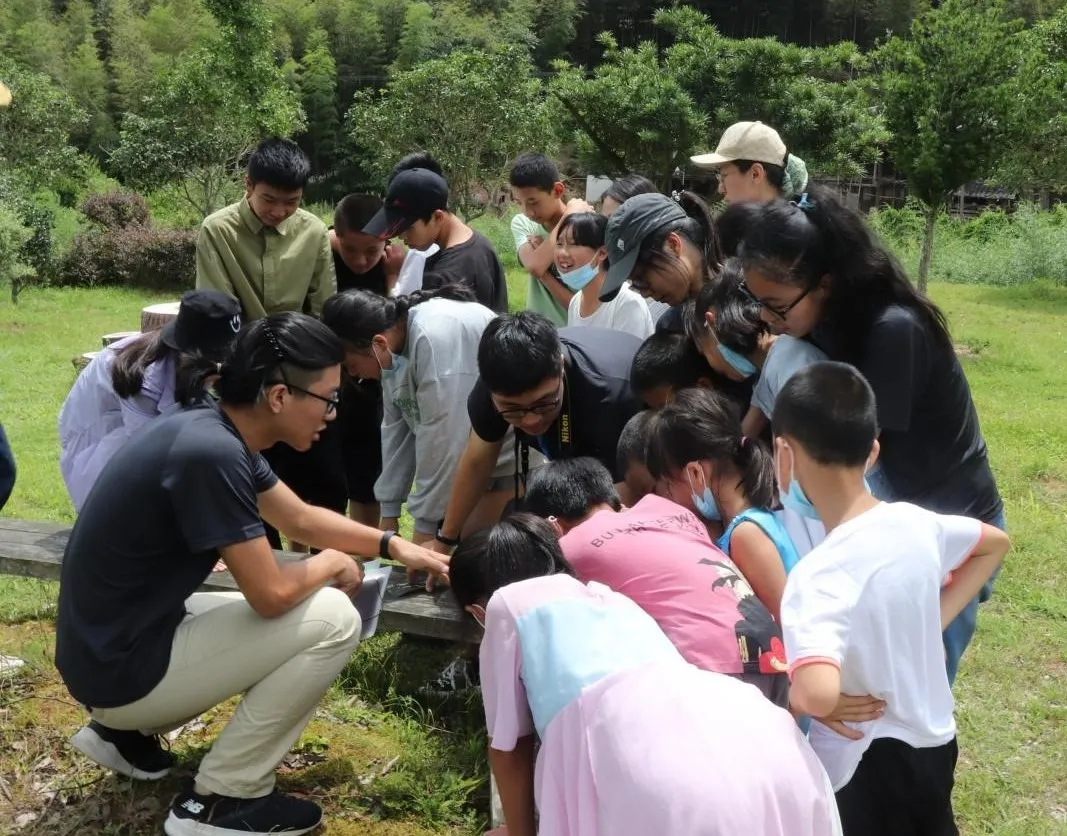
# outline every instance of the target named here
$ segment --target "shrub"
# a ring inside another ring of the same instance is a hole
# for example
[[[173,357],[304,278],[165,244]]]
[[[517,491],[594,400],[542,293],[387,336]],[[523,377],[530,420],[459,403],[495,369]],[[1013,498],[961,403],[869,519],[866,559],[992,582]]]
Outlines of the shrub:
[[[91,196],[81,203],[80,211],[97,227],[76,235],[58,267],[57,282],[71,286],[119,285],[152,290],[182,290],[192,286],[195,279],[195,253],[196,231],[187,229],[163,229],[153,227],[146,200],[137,193],[117,191]]]
[[[81,212],[92,222],[108,230],[112,230],[136,226],[144,226],[150,223],[150,216],[147,203],[141,195],[132,192],[116,191],[111,193],[93,195],[87,198],[79,207]]]
[[[22,256],[24,246],[33,235],[33,230],[24,225],[18,213],[13,207],[0,203],[0,280],[9,281],[11,288],[11,300],[17,302],[19,293],[26,281],[36,275],[33,267],[23,261]]]
[[[54,242],[55,212],[45,203],[50,194],[31,195],[13,180],[0,176],[0,201],[16,214],[22,225],[30,229],[30,234],[20,248],[19,261],[33,268],[40,282],[47,281],[51,276],[54,265]]]
[[[154,290],[184,290],[193,286],[195,279],[195,256],[196,230],[157,229],[147,225],[132,225],[104,231],[93,231],[76,236],[69,251],[60,262],[57,279],[60,284],[76,286],[118,285]]]

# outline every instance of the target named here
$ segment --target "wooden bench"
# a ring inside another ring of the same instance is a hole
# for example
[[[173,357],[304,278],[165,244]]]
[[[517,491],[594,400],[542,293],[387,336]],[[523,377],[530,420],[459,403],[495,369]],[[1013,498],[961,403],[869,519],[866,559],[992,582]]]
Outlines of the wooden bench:
[[[475,622],[459,608],[447,590],[430,593],[422,591],[411,592],[402,569],[396,569],[390,579],[377,629],[458,642],[478,643],[481,632]],[[70,531],[70,526],[0,517],[0,574],[13,575],[58,581],[64,551]],[[238,588],[229,572],[219,572],[211,575],[201,587],[201,591],[232,591]],[[289,552],[275,552],[282,560],[301,560],[302,555]]]

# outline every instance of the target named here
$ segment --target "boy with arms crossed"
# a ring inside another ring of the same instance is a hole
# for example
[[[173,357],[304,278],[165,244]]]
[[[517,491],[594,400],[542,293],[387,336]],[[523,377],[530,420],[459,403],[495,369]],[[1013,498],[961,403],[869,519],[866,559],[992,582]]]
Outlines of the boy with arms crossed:
[[[787,580],[781,607],[781,620],[792,679],[790,700],[795,712],[823,718],[835,710],[841,693],[886,699],[884,714],[876,719],[836,728],[813,723],[810,738],[835,788],[845,836],[956,836],[951,801],[958,749],[952,696],[945,668],[941,633],[992,575],[1011,545],[1002,531],[972,518],[936,514],[907,503],[881,503],[866,490],[863,473],[878,453],[876,408],[872,388],[853,366],[825,361],[795,372],[777,397],[773,414],[777,477],[783,506],[824,522],[827,538],[799,562]]]

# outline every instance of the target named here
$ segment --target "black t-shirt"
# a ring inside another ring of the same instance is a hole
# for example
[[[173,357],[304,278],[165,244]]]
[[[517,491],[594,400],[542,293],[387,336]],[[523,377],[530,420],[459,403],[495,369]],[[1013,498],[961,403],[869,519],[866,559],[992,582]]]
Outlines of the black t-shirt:
[[[373,267],[365,273],[358,274],[351,270],[337,251],[333,250],[333,257],[337,281],[337,288],[338,292],[354,289],[361,289],[368,290],[382,296],[388,295],[388,291],[384,257]]]
[[[921,317],[912,309],[896,304],[888,306],[872,323],[857,366],[875,391],[880,429],[880,461],[895,498],[941,513],[964,515],[990,522],[1004,509],[988,459],[987,449],[966,377],[953,349],[940,341]],[[812,335],[832,360],[837,358],[832,341],[824,332]]]
[[[431,289],[450,283],[458,282],[468,285],[474,290],[478,302],[499,313],[506,313],[508,309],[508,295],[505,272],[502,264],[487,238],[475,230],[471,239],[455,246],[440,250],[426,260],[422,287]]]
[[[104,467],[87,499],[70,536],[62,564],[57,624],[56,664],[72,696],[86,706],[103,708],[122,707],[147,695],[166,674],[175,632],[185,614],[184,602],[210,574],[221,547],[254,539],[264,535],[256,497],[278,482],[262,456],[251,453],[238,433],[213,402],[205,403],[161,416],[134,435]]]
[[[661,315],[655,324],[655,329],[656,333],[685,333],[683,313],[685,307],[684,303],[670,307],[665,311]]]
[[[643,406],[630,388],[629,373],[634,356],[642,341],[633,335],[610,329],[577,327],[559,329],[564,354],[566,379],[561,414],[542,437],[530,437],[517,429],[519,439],[541,450],[549,459],[590,456],[600,460],[618,480],[616,456],[618,439],[625,425]],[[468,411],[473,431],[485,441],[494,442],[503,439],[509,426],[494,407],[488,388],[479,377],[468,398]]]

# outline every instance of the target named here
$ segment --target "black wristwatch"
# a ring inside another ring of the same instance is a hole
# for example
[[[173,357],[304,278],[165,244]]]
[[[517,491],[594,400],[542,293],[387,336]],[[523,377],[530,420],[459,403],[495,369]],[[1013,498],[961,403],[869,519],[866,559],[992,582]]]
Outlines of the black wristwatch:
[[[447,537],[443,532],[442,527],[439,527],[435,536],[438,542],[442,543],[442,544],[451,548],[456,548],[459,544],[459,539]]]
[[[387,530],[382,533],[379,546],[379,556],[384,559],[391,559],[389,553],[389,546],[390,540],[398,533],[391,530]]]

